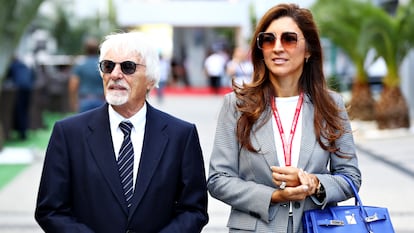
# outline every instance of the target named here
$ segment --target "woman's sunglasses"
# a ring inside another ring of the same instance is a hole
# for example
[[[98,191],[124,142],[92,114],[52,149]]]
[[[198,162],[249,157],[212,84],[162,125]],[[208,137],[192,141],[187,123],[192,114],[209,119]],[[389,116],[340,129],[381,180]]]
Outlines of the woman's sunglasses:
[[[257,45],[259,49],[264,50],[269,50],[273,49],[276,43],[277,37],[276,33],[270,32],[261,32],[258,34],[257,41]],[[291,49],[296,48],[298,40],[298,36],[297,33],[293,32],[283,32],[280,37],[280,41],[284,49]]]
[[[124,74],[129,75],[135,73],[137,65],[144,66],[146,66],[142,64],[138,64],[134,62],[130,61],[126,61],[119,63],[114,62],[109,60],[101,60],[103,61],[99,62],[99,66],[100,70],[104,73],[111,73],[117,64],[120,64],[121,68],[121,70]]]

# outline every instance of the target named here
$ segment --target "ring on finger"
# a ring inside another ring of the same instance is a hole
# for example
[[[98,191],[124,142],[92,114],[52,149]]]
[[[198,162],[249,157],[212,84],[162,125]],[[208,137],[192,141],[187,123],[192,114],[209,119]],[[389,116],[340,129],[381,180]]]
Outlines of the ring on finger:
[[[282,181],[281,185],[278,187],[282,190],[284,190],[286,187],[286,182],[284,181]]]

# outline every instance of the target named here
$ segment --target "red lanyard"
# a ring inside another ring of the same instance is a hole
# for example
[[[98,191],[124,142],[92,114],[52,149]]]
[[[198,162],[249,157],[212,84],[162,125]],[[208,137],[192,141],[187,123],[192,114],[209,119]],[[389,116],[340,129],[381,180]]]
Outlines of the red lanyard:
[[[271,101],[271,105],[273,112],[278,128],[282,143],[283,147],[285,162],[285,166],[291,166],[291,156],[293,140],[294,134],[295,134],[299,116],[303,101],[303,96],[304,96],[303,92],[301,92],[299,98],[296,108],[293,121],[292,124],[288,141],[290,143],[285,143],[285,135],[280,118],[280,116],[276,107],[275,99],[272,97]]]

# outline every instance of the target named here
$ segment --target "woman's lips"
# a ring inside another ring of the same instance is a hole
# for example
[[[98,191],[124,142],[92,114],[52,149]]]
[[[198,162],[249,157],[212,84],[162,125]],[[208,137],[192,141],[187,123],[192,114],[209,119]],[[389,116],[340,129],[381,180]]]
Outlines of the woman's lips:
[[[281,58],[275,58],[271,60],[276,64],[283,64],[287,62],[287,59]]]

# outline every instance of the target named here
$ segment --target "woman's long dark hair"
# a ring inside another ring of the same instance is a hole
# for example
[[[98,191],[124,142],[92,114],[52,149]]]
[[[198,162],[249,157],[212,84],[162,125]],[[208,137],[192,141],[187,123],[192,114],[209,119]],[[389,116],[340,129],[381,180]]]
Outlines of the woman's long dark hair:
[[[335,153],[340,149],[335,146],[335,141],[344,134],[343,120],[340,116],[340,110],[331,97],[326,83],[323,71],[323,63],[322,50],[317,27],[314,21],[311,13],[308,9],[300,8],[295,4],[280,4],[268,10],[259,22],[254,33],[250,46],[254,71],[252,82],[241,87],[233,82],[234,91],[238,99],[237,109],[242,113],[237,123],[237,137],[241,147],[253,152],[259,152],[252,145],[250,137],[253,132],[253,127],[256,122],[259,129],[271,116],[270,107],[270,99],[274,97],[275,93],[269,79],[269,71],[264,62],[262,51],[256,46],[256,39],[259,33],[265,31],[274,20],[283,17],[290,17],[295,21],[305,37],[307,50],[311,56],[304,65],[303,72],[299,80],[299,89],[303,91],[310,99],[314,106],[314,128],[318,142],[323,149]],[[265,114],[262,122],[257,122],[263,113]]]

